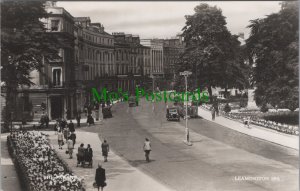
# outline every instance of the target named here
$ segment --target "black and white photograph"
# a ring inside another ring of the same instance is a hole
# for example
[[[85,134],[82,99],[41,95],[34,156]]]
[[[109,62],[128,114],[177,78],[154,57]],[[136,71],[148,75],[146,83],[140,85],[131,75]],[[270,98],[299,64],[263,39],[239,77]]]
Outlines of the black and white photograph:
[[[299,1],[92,1],[0,0],[1,25],[1,120],[1,191],[299,191]]]

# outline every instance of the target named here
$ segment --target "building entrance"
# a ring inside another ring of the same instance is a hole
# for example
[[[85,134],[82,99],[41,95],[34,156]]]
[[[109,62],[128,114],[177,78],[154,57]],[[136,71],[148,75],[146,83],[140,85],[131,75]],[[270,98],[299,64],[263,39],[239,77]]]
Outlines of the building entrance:
[[[61,96],[54,96],[52,97],[51,98],[51,117],[52,121],[54,119],[62,118],[63,110],[63,97]]]

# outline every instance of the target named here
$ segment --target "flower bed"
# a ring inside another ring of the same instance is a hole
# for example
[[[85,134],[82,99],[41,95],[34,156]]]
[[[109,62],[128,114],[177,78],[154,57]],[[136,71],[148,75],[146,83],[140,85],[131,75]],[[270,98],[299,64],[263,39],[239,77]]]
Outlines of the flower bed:
[[[71,170],[67,167],[65,163],[60,159],[54,150],[49,143],[45,134],[39,132],[33,131],[32,132],[26,131],[21,132],[14,132],[12,136],[8,138],[8,144],[10,152],[11,153],[19,173],[23,183],[27,190],[34,191],[84,191],[83,180],[72,174]]]
[[[275,121],[266,120],[262,118],[262,113],[258,111],[254,112],[247,111],[243,112],[231,112],[227,113],[223,111],[219,111],[222,116],[232,120],[235,120],[242,123],[244,122],[245,118],[250,117],[251,121],[250,123],[267,128],[275,130],[281,132],[294,135],[298,135],[299,133],[299,131],[298,126],[294,126],[281,123],[273,122]],[[210,110],[211,106],[207,105],[200,106],[206,110]]]

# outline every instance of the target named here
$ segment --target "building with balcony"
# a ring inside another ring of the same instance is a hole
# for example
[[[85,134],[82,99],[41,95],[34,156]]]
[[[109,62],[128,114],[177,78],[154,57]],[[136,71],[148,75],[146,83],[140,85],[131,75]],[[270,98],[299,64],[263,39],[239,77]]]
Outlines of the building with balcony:
[[[106,88],[111,91],[117,88],[115,80],[116,73],[116,69],[114,51],[114,37],[108,33],[104,31],[104,26],[100,23],[91,23],[90,17],[74,17],[75,24],[75,28],[74,35],[76,36],[75,47],[77,53],[74,54],[78,57],[77,65],[76,82],[81,88],[80,97],[82,98],[78,101],[77,108],[82,110],[85,104],[88,104],[91,100],[91,88],[95,87],[96,88],[101,89]]]

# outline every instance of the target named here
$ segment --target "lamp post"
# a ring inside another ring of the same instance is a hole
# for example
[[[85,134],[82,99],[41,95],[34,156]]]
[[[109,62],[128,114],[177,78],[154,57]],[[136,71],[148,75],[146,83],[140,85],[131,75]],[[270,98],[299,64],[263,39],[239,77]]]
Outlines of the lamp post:
[[[192,142],[191,144],[189,135],[188,122],[188,113],[187,108],[188,104],[187,83],[187,77],[193,73],[189,71],[183,71],[185,72],[180,72],[180,76],[181,75],[185,77],[185,80],[186,92],[187,96],[185,110],[186,110],[185,121],[186,119],[185,132],[185,136],[186,140],[185,138],[184,143],[188,145],[188,146],[192,146]]]

